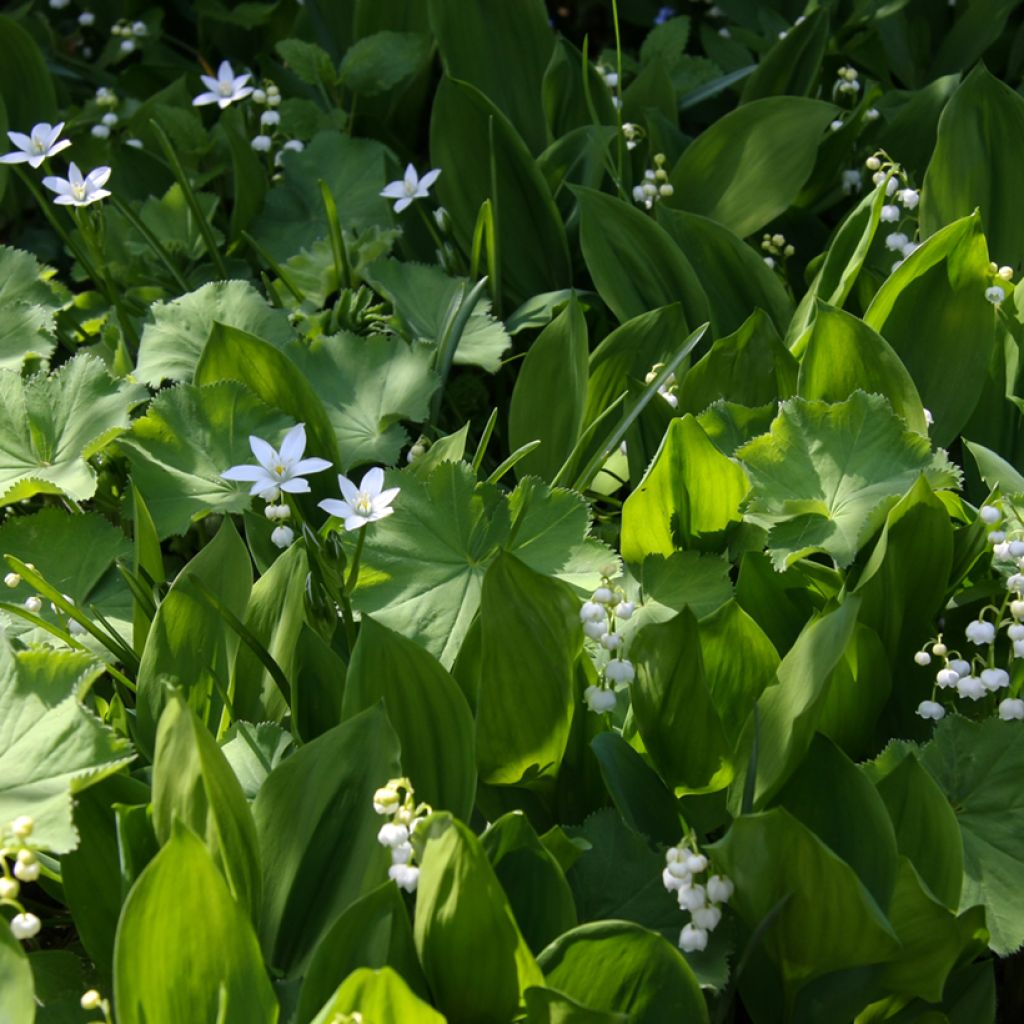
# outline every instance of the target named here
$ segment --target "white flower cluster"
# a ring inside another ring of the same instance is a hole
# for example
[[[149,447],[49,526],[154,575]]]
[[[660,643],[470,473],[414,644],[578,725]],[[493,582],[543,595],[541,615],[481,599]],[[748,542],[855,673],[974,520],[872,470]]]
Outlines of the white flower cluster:
[[[377,836],[378,842],[390,849],[392,861],[388,876],[402,889],[411,893],[417,889],[420,868],[414,864],[415,854],[411,839],[420,823],[433,811],[426,803],[416,804],[412,785],[408,778],[390,779],[385,786],[375,791],[373,798],[374,811],[391,819],[380,828]]]
[[[636,148],[639,143],[645,136],[645,131],[641,126],[630,122],[625,122],[622,126],[622,133],[626,141],[626,146],[627,150],[631,151]]]
[[[764,261],[769,268],[775,268],[777,258],[787,259],[795,254],[795,247],[786,241],[785,235],[777,232],[773,233],[765,232],[761,242],[761,249],[765,252]]]
[[[670,373],[664,382],[658,388],[659,395],[675,410],[678,406],[678,397],[676,393],[677,382],[674,373]],[[656,363],[645,376],[645,383],[649,385],[653,383],[664,368],[664,363]]]
[[[1004,301],[1007,293],[1006,288],[1001,284],[993,284],[986,289],[985,294],[986,299],[994,305],[998,305]],[[1010,266],[998,266],[995,262],[989,264],[989,270],[1000,282],[1007,283],[1012,282],[1014,271]]]
[[[581,606],[580,615],[583,630],[587,637],[597,642],[608,657],[603,666],[600,684],[587,686],[583,697],[592,712],[603,713],[611,710],[616,704],[615,689],[629,687],[635,678],[633,663],[624,657],[622,634],[617,629],[617,622],[629,620],[635,612],[635,603],[626,600],[622,590],[613,587],[610,580],[605,577],[590,599]]]
[[[1003,509],[988,503],[979,510],[979,520],[990,528],[988,540],[993,550],[993,566],[1004,578],[1006,592],[1000,607],[989,605],[965,629],[966,639],[975,647],[987,649],[968,661],[947,649],[940,635],[930,648],[917,651],[914,662],[922,666],[930,665],[933,655],[943,659],[943,664],[936,674],[932,698],[921,702],[916,712],[925,719],[939,720],[945,716],[945,708],[935,699],[938,690],[953,690],[960,698],[978,702],[991,695],[1010,690],[1012,681],[1010,671],[996,664],[996,647],[999,631],[1004,629],[1012,652],[1011,659],[1024,659],[1024,527],[1014,509],[1015,526],[1005,528]],[[1024,719],[1024,698],[1007,696],[998,703],[997,716],[1006,721]],[[985,616],[991,611],[992,621]],[[1019,680],[1014,689],[1020,689]]]
[[[707,946],[710,934],[718,925],[722,916],[721,905],[727,903],[734,891],[734,884],[723,875],[714,874],[703,883],[696,878],[708,870],[708,859],[684,841],[666,851],[666,865],[662,873],[663,884],[668,891],[675,893],[681,910],[689,912],[691,920],[682,929],[678,944],[684,952],[703,951]]]
[[[885,184],[886,195],[891,201],[882,206],[879,219],[882,223],[895,225],[896,229],[886,234],[884,241],[887,250],[899,254],[900,258],[892,264],[891,272],[895,272],[910,255],[920,247],[920,243],[913,241],[912,236],[917,233],[916,219],[912,214],[920,202],[920,192],[909,186],[903,169],[883,153],[876,153],[866,159],[866,167],[872,172],[872,181],[876,186]]]
[[[665,153],[658,153],[653,156],[654,167],[645,169],[643,181],[632,189],[632,197],[634,202],[648,210],[652,209],[655,203],[661,199],[671,197],[674,193],[674,188],[668,181],[669,176],[664,166],[667,160]]]
[[[267,107],[260,113],[260,131],[250,141],[251,148],[256,152],[273,154],[274,167],[280,168],[283,164],[284,154],[290,152],[302,152],[306,146],[300,139],[286,138],[281,128],[281,115],[278,109],[281,102],[280,89],[271,81],[264,86],[250,90],[254,103]]]
[[[851,66],[841,66],[837,72],[837,77],[833,87],[833,96],[857,96],[861,89],[858,70]]]
[[[34,830],[34,820],[27,816],[18,816],[0,831],[0,905],[10,905],[18,911],[10,922],[11,932],[17,940],[33,939],[41,929],[41,920],[35,915],[26,911],[18,899],[21,883],[33,883],[40,877],[41,869],[38,857],[27,841]],[[8,862],[13,859],[13,869]]]
[[[142,20],[129,21],[122,18],[111,27],[111,35],[121,39],[119,49],[121,54],[125,56],[129,55],[135,51],[140,41],[148,35],[147,25]]]
[[[42,598],[36,594],[32,594],[23,601],[23,606],[27,612],[37,616],[42,610],[43,604]],[[81,636],[87,632],[86,628],[75,618],[68,613],[65,624],[68,631],[72,636]],[[4,577],[4,584],[11,589],[17,589],[24,581],[18,572],[10,571]],[[63,610],[52,601],[49,606],[53,614],[59,617],[64,614]],[[73,606],[75,602],[69,594],[61,594],[64,601]],[[35,565],[31,563],[25,563],[28,570],[37,571]]]

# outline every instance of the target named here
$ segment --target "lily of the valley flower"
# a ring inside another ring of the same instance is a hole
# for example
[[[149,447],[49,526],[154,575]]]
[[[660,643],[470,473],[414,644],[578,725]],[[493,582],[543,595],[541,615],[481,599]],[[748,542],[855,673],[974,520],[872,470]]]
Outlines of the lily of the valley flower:
[[[57,194],[53,203],[60,205],[85,206],[111,195],[110,191],[103,187],[110,177],[111,170],[110,166],[102,166],[94,169],[84,176],[76,164],[71,161],[67,179],[56,176],[48,176],[42,179],[42,185]]]
[[[414,166],[410,162],[405,171],[404,178],[387,184],[379,194],[383,197],[396,200],[394,208],[394,212],[401,212],[411,204],[416,198],[428,198],[429,190],[441,173],[441,169],[434,169],[430,170],[420,178]]]
[[[71,145],[70,139],[58,140],[65,122],[54,125],[43,122],[35,125],[28,135],[13,131],[7,131],[8,138],[18,149],[0,157],[0,163],[11,164],[27,162],[34,168],[38,168],[46,159],[53,156]]]
[[[338,475],[339,486],[344,500],[327,499],[320,502],[318,506],[329,514],[344,520],[344,528],[350,532],[391,515],[394,511],[390,506],[401,488],[383,489],[384,471],[379,467],[373,467],[364,475],[358,487],[344,475]]]
[[[331,468],[331,463],[321,458],[303,458],[306,446],[305,424],[299,423],[289,431],[283,440],[279,451],[260,438],[251,435],[248,442],[259,465],[244,464],[232,467],[220,474],[225,480],[251,482],[250,494],[258,496],[268,501],[276,500],[281,492],[294,493],[308,493],[310,489],[306,475]]]
[[[243,99],[253,93],[253,87],[246,85],[252,74],[246,73],[236,76],[231,65],[227,60],[223,60],[219,66],[216,77],[200,75],[202,81],[209,91],[197,95],[192,102],[195,107],[216,103],[223,110],[233,102]]]

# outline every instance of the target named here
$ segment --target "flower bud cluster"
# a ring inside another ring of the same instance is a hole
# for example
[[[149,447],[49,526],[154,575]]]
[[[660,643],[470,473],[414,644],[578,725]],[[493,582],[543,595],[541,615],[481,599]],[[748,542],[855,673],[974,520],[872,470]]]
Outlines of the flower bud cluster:
[[[795,247],[786,241],[784,234],[765,232],[762,238],[761,249],[765,252],[764,261],[769,268],[774,268],[776,264],[776,259],[780,257],[787,259],[795,254]]]
[[[627,600],[621,588],[614,587],[608,577],[604,577],[601,584],[581,607],[580,618],[585,635],[598,644],[607,657],[602,666],[600,684],[587,686],[583,697],[592,712],[603,713],[614,709],[616,702],[615,690],[628,687],[636,677],[633,663],[624,657],[623,637],[617,628],[618,622],[630,620],[635,611],[634,603]]]
[[[851,66],[841,66],[837,72],[837,77],[833,87],[833,96],[851,96],[855,97],[861,92],[861,85],[857,69]]]
[[[40,919],[25,909],[18,899],[22,883],[36,882],[41,872],[41,866],[37,854],[28,842],[36,825],[31,817],[22,815],[16,818],[0,831],[0,904],[14,907],[19,912],[10,920],[10,928],[15,938],[22,941],[36,937],[41,929]]]
[[[993,262],[989,266],[989,270],[996,280],[985,291],[985,298],[994,305],[998,306],[1006,299],[1008,290],[1012,292],[1013,288],[1011,284],[1014,272],[1012,266],[1000,266]]]
[[[876,186],[885,185],[887,201],[880,210],[880,223],[895,225],[884,237],[885,248],[891,252],[898,253],[900,258],[892,264],[891,271],[895,272],[902,264],[921,244],[912,240],[917,233],[917,224],[915,210],[920,200],[920,192],[909,185],[907,176],[900,165],[890,160],[885,153],[880,151],[867,158],[866,167],[872,172],[872,181]]]
[[[373,798],[374,811],[391,819],[380,828],[377,836],[378,842],[390,849],[392,861],[388,876],[402,889],[411,893],[417,889],[420,868],[415,865],[415,853],[411,840],[416,829],[427,816],[432,813],[432,808],[424,803],[416,804],[413,788],[408,778],[390,779],[385,786],[375,791]]]
[[[669,182],[669,175],[665,169],[666,157],[664,153],[658,153],[653,156],[654,167],[645,169],[643,182],[632,189],[632,197],[634,202],[648,210],[652,209],[655,203],[661,199],[671,197],[674,193],[674,188]]]
[[[684,952],[703,951],[707,946],[710,934],[722,919],[721,905],[726,904],[734,892],[734,884],[723,875],[714,874],[702,882],[698,877],[708,870],[708,858],[684,841],[666,851],[666,865],[662,873],[662,880],[666,890],[676,894],[680,909],[690,914],[690,920],[682,929],[678,944]]]
[[[142,39],[148,36],[148,28],[145,22],[140,20],[130,21],[126,19],[121,19],[111,26],[111,35],[121,39],[119,50],[122,55],[126,56],[134,52]]]
[[[645,136],[645,131],[641,126],[630,122],[625,122],[622,126],[622,132],[626,142],[626,146],[627,150],[631,151],[636,148],[639,143]]]
[[[676,393],[677,381],[674,373],[670,373],[663,383],[658,387],[658,394],[675,410],[678,406],[678,397]],[[645,377],[645,383],[649,385],[655,381],[664,368],[664,363],[659,363],[654,364]]]

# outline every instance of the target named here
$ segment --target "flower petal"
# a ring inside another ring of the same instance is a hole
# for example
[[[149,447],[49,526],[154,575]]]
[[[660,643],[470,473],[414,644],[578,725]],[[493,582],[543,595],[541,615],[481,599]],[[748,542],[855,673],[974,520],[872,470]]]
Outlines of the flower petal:
[[[288,493],[310,493],[310,486],[307,480],[303,477],[291,477],[281,481],[279,485],[281,490]]]
[[[318,503],[318,507],[325,511],[330,515],[339,518],[343,518],[353,514],[354,510],[347,502],[336,499],[325,499]]]
[[[394,212],[401,212],[409,206],[412,201],[412,197],[404,196],[395,203]]]
[[[54,203],[58,205],[70,205],[77,206],[86,205],[86,204],[78,200],[71,194],[63,194],[56,197],[55,196]]]
[[[300,460],[290,467],[291,474],[295,476],[300,476],[323,471],[331,468],[333,464],[328,461],[317,457],[311,457],[309,458]]]
[[[365,473],[360,484],[360,491],[366,494],[371,500],[375,498],[380,494],[384,484],[384,470],[380,467],[373,467]]]
[[[217,92],[220,83],[216,77],[200,74],[200,79],[207,88],[215,93]]]
[[[375,510],[381,509],[385,508],[391,504],[400,491],[400,487],[395,487],[384,490],[371,501]]]
[[[394,509],[390,507],[385,507],[379,509],[375,508],[369,517],[370,522],[377,521],[393,514]]]
[[[359,488],[348,478],[339,474],[338,479],[340,490],[345,501],[354,506],[359,497]]]
[[[414,188],[417,186],[419,178],[413,163],[409,163],[406,168],[404,174],[404,183]]]
[[[288,465],[301,459],[306,447],[306,436],[304,423],[298,423],[287,432],[281,443],[279,451],[282,462]]]
[[[94,189],[98,189],[105,185],[111,174],[111,168],[108,166],[101,166],[90,171],[86,178],[87,183]]]
[[[219,96],[217,93],[210,91],[208,92],[202,93],[193,98],[192,102],[193,106],[203,106],[218,102]]]
[[[14,131],[8,131],[7,134],[12,143],[26,152],[32,149],[33,145],[31,137],[22,133]]]
[[[47,155],[51,157],[67,148],[72,144],[70,140],[64,139],[49,147]]]
[[[13,164],[25,162],[31,160],[30,156],[27,152],[19,151],[12,151],[12,152],[0,157],[0,163],[9,164]]]
[[[430,169],[419,181],[419,190],[425,194],[438,178],[441,173],[441,169]]]
[[[72,186],[77,185],[81,185],[84,181],[83,175],[75,162],[73,161],[69,163],[68,180]]]
[[[262,467],[245,464],[231,467],[220,474],[221,478],[231,481],[243,481],[248,482],[270,480],[269,474]]]
[[[405,187],[403,182],[399,180],[388,183],[381,191],[379,195],[386,198],[397,199],[405,196]]]
[[[217,76],[218,82],[232,82],[235,76],[233,69],[229,61],[225,59],[220,64],[217,71]]]
[[[48,176],[43,178],[42,182],[43,186],[60,195],[70,195],[71,189],[69,182],[65,179],[55,176]]]
[[[346,517],[344,521],[344,526],[347,531],[352,531],[360,528],[366,525],[370,520],[363,516],[357,514]]]
[[[249,441],[251,450],[259,463],[269,472],[273,464],[278,461],[278,453],[269,443],[262,439],[250,434]]]
[[[64,127],[65,122],[61,122],[49,128],[49,130],[45,148],[50,151],[59,137]]]

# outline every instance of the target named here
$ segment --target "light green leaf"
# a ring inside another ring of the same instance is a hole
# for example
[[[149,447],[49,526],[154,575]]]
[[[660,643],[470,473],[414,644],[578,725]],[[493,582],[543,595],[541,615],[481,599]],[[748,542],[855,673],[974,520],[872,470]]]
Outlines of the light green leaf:
[[[750,477],[752,486],[745,513],[748,520],[769,530],[768,549],[778,570],[811,553],[826,552],[841,568],[849,564],[863,545],[883,523],[891,506],[923,475],[935,489],[958,487],[960,473],[941,450],[933,452],[928,438],[908,429],[883,397],[858,391],[842,403],[810,402],[797,398],[783,402],[768,434],[755,438],[736,452]]]
[[[275,45],[275,49],[284,62],[286,68],[307,85],[316,86],[322,84],[333,85],[336,77],[333,63],[329,54],[318,45],[298,38],[280,39]]]
[[[92,355],[78,354],[49,376],[41,375],[25,379],[13,370],[0,370],[0,504],[9,504],[40,494],[64,494],[78,502],[90,498],[96,491],[96,473],[86,461],[105,448],[130,425],[129,410],[146,396],[143,387],[112,379],[102,361]]]
[[[184,533],[195,519],[212,512],[240,512],[251,507],[252,500],[247,488],[221,479],[220,474],[231,466],[254,462],[247,437],[254,434],[277,446],[294,421],[283,413],[265,404],[240,382],[228,381],[201,387],[185,384],[164,390],[152,401],[145,415],[133,422],[131,433],[120,440],[119,445],[127,451],[135,484],[144,495],[160,537]]]
[[[0,245],[0,369],[18,369],[29,358],[48,359],[56,347],[53,322],[55,313],[61,304],[52,285],[48,283],[54,271],[42,266],[30,253]]]
[[[226,1024],[277,1024],[279,1009],[262,961],[256,936],[244,910],[236,903],[209,853],[195,835],[179,823],[169,841],[138,878],[124,905],[115,942],[114,992],[119,1024],[180,1024],[184,1021],[217,1021]]]
[[[26,652],[16,657],[5,639],[0,642],[0,821],[8,822],[27,813],[34,819],[33,844],[58,854],[74,850],[79,840],[72,821],[72,795],[126,765],[134,756],[128,741],[119,737],[80,703],[82,692],[101,674],[102,666],[87,655],[69,652]]]
[[[16,939],[5,922],[0,928],[0,1019],[33,1024],[36,1018],[33,975],[32,968],[20,941]]]
[[[364,1020],[379,1024],[445,1024],[445,1018],[413,993],[400,974],[385,966],[378,970],[362,967],[353,972],[341,985],[314,1020],[313,1024],[331,1024],[344,1020]]]
[[[271,722],[258,723],[237,722],[232,724],[225,737],[221,750],[239,781],[247,799],[254,799],[267,777],[291,751],[294,745],[294,738],[278,725]]]
[[[196,290],[171,301],[154,303],[150,308],[150,319],[143,329],[136,369],[138,378],[156,388],[163,380],[190,381],[215,323],[220,323],[240,329],[280,346],[293,337],[294,333],[285,314],[272,308],[250,283],[243,281],[221,281],[207,284]]]
[[[456,306],[469,294],[469,282],[464,279],[448,277],[438,266],[413,263],[404,263],[391,259],[374,262],[365,272],[366,281],[392,301],[399,316],[407,325],[414,339],[425,343],[435,351]],[[456,365],[477,365],[490,372],[496,372],[501,364],[501,356],[512,344],[502,324],[490,314],[490,300],[481,297],[466,324],[454,357]]]

